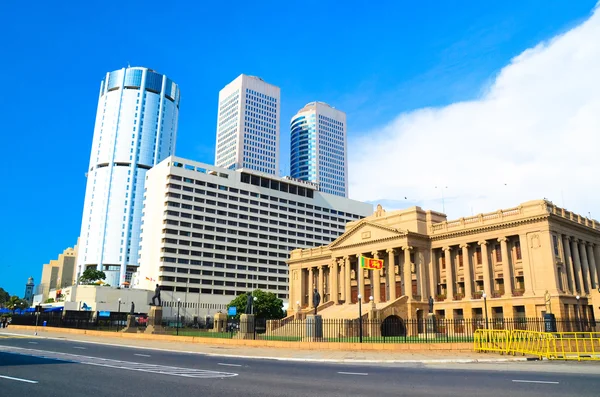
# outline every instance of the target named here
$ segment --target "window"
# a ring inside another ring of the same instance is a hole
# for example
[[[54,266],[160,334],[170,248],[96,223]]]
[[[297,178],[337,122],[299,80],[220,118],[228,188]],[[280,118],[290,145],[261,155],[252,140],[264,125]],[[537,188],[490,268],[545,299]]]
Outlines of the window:
[[[556,235],[552,235],[553,241],[553,243],[554,253],[557,258],[559,256],[558,239]],[[519,257],[518,259],[520,259]]]
[[[515,249],[515,253],[517,261],[522,259],[522,255],[521,250],[520,241],[516,241],[514,245]],[[558,252],[557,248],[558,248],[555,244],[555,255],[558,256]],[[556,238],[556,236],[552,236],[555,238]]]
[[[476,256],[477,264],[480,265],[482,264],[482,256],[481,247],[477,247],[476,250]]]
[[[494,249],[496,258],[496,262],[502,262],[502,256],[500,246],[500,244],[495,244]]]

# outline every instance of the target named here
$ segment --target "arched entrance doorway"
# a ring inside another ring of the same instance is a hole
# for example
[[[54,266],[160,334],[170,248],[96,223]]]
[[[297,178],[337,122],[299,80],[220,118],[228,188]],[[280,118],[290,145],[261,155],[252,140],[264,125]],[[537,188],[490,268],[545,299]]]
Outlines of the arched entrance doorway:
[[[395,315],[392,315],[385,318],[381,326],[381,334],[383,337],[398,336],[406,336],[406,328],[404,322],[400,317]]]

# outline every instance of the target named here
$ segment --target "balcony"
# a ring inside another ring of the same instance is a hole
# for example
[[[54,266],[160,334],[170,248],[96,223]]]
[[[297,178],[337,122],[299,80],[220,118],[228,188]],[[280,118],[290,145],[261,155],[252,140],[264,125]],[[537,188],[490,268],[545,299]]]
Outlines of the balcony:
[[[455,301],[459,301],[461,300],[466,296],[462,293],[458,293],[454,295],[453,300]]]
[[[416,301],[420,301],[422,300],[422,296],[420,295],[412,295],[412,299]]]
[[[485,291],[477,291],[473,293],[472,294],[472,299],[481,299],[484,292]]]
[[[499,298],[503,296],[504,295],[504,291],[502,290],[496,290],[492,292],[491,295],[492,298]]]
[[[512,292],[512,296],[515,297],[519,297],[524,295],[525,290],[522,288],[517,288],[519,289],[514,289]]]
[[[438,294],[437,296],[436,294],[435,301],[440,302],[445,301],[447,296],[445,295],[447,294]]]

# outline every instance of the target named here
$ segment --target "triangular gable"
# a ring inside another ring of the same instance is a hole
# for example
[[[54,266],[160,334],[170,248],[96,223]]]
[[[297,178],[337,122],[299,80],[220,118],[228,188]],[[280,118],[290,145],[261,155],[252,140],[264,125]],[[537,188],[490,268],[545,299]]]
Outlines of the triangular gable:
[[[406,231],[393,228],[364,220],[359,223],[328,245],[330,249],[340,248],[345,246],[349,246],[361,243],[378,241],[379,240],[402,236],[406,235]]]

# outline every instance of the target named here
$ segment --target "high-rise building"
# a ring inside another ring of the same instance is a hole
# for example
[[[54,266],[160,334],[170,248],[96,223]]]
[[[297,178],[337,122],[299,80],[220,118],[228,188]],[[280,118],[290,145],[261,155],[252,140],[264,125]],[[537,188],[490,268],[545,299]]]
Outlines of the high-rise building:
[[[218,114],[215,165],[233,170],[243,168],[275,175],[279,174],[279,140],[280,88],[270,84],[257,77],[242,74],[222,89],[219,93],[219,109]]]
[[[37,287],[35,293],[36,297],[39,295],[37,302],[45,301],[48,297],[51,290],[63,288],[72,285],[76,283],[76,266],[79,249],[78,244],[73,247],[69,247],[59,254],[57,259],[51,260],[47,264],[43,264],[41,282]]]
[[[87,182],[80,238],[80,249],[77,264],[77,271],[80,275],[88,266],[106,272],[106,282],[113,286],[119,286],[128,281],[138,265],[138,256],[145,178],[147,170],[172,154],[175,149],[180,97],[179,87],[166,76],[149,69],[140,67],[128,67],[108,73],[101,84],[89,166],[87,173]]]
[[[33,302],[34,288],[34,281],[33,277],[29,277],[26,285],[24,297],[23,299],[27,301],[30,306]]]
[[[308,248],[330,243],[343,233],[347,222],[358,220],[373,213],[373,205],[317,191],[313,183],[246,170],[233,171],[175,157],[170,157],[149,171],[147,177],[139,271],[133,282],[135,288],[154,289],[155,284],[160,284],[165,308],[174,307],[179,297],[184,316],[204,315],[223,309],[235,296],[258,288],[275,294],[287,303],[289,282],[287,261],[290,251],[296,248]]]
[[[322,102],[310,102],[291,119],[291,155],[290,164],[292,177],[312,182],[319,185],[319,190],[325,193],[346,197],[348,196],[347,144],[346,131],[346,114]]]

